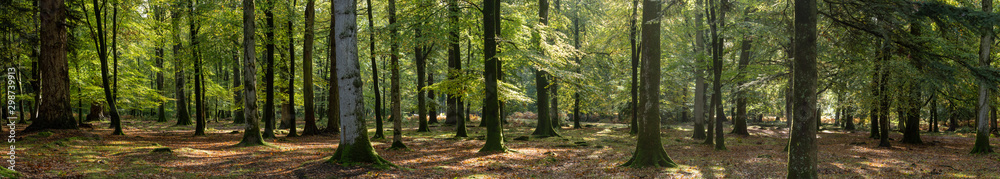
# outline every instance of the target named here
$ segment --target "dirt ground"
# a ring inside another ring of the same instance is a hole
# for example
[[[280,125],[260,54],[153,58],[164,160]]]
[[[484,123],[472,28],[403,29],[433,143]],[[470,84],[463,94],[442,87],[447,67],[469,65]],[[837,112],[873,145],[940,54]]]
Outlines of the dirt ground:
[[[390,139],[373,140],[374,147],[381,156],[397,165],[398,169],[381,170],[363,167],[343,167],[326,162],[337,146],[338,136],[284,137],[284,130],[279,130],[279,139],[266,139],[272,146],[243,148],[233,147],[242,137],[242,125],[225,123],[208,123],[207,136],[193,137],[193,126],[173,126],[174,122],[158,123],[150,121],[127,120],[124,124],[126,136],[111,136],[106,122],[93,123],[96,129],[60,130],[17,134],[16,169],[29,178],[306,178],[610,178],[660,177],[705,178],[781,178],[786,171],[786,152],[782,151],[787,139],[787,128],[750,126],[751,136],[725,135],[728,151],[714,151],[713,147],[691,138],[691,123],[664,125],[661,135],[666,151],[680,168],[638,169],[615,167],[628,160],[634,150],[635,138],[627,134],[627,126],[622,124],[586,123],[589,127],[582,129],[563,128],[558,131],[563,137],[524,140],[512,140],[516,137],[529,135],[534,128],[534,123],[513,122],[505,126],[506,146],[516,152],[501,154],[482,155],[477,152],[484,142],[485,129],[478,127],[479,121],[469,122],[469,138],[453,138],[454,127],[432,125],[433,132],[416,133],[416,121],[404,121],[404,142],[412,151],[388,151]],[[877,148],[877,140],[867,138],[868,132],[848,133],[836,130],[821,130],[819,136],[819,173],[825,178],[1000,178],[1000,154],[970,155],[974,133],[922,133],[923,145],[901,144],[893,140],[893,148]],[[386,123],[386,136],[391,138],[391,123]],[[151,152],[159,148],[170,148],[172,152]],[[891,139],[900,139],[902,134],[892,133]],[[995,136],[991,141],[994,146],[1000,142]]]

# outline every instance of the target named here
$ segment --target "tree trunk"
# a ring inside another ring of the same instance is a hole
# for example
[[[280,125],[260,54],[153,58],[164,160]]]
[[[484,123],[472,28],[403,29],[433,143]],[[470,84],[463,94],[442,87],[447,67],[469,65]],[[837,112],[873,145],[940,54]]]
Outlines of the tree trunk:
[[[266,6],[264,9],[266,24],[265,29],[265,58],[267,65],[265,73],[266,92],[265,97],[263,120],[265,122],[264,127],[264,131],[263,138],[276,138],[274,131],[276,119],[275,116],[275,91],[274,58],[275,40],[274,33],[276,30],[273,15],[274,0],[265,0]]]
[[[978,102],[978,113],[976,122],[977,126],[976,140],[971,153],[976,154],[981,154],[994,153],[989,143],[990,128],[988,114],[990,110],[991,102],[990,87],[987,86],[988,82],[981,80],[980,82]],[[979,51],[979,56],[980,66],[984,68],[990,68],[991,54],[991,46],[993,43],[993,38],[991,33],[982,33]],[[993,5],[992,0],[982,0],[982,10],[989,13],[993,13]],[[982,32],[992,32],[992,26],[983,29]]]
[[[704,30],[697,30],[695,38],[695,47],[694,49],[696,56],[695,60],[696,64],[694,71],[695,78],[694,115],[694,131],[692,138],[696,140],[704,139],[706,137],[705,130],[705,121],[706,93],[705,95],[707,84],[705,83],[704,70],[705,66],[699,65],[703,63],[705,48],[706,45],[704,40],[705,32]],[[703,25],[703,11],[699,10],[696,10],[695,21],[696,27],[700,29]],[[703,5],[705,1],[701,0],[697,0],[697,5]]]
[[[337,78],[341,79],[338,84],[339,92],[342,103],[340,107],[340,124],[343,129],[340,138],[339,144],[334,155],[328,160],[335,163],[342,164],[363,163],[370,164],[377,168],[383,168],[394,165],[379,156],[372,147],[367,135],[363,94],[363,85],[360,74],[360,63],[358,58],[356,28],[356,2],[352,0],[335,0],[333,3],[336,22],[334,28],[336,40]]]
[[[638,0],[633,0],[632,9],[632,15],[630,18],[630,36],[629,36],[631,47],[631,70],[632,74],[631,76],[630,101],[629,105],[631,110],[629,115],[631,120],[629,134],[635,135],[638,134],[637,118],[638,112],[637,113],[638,103],[637,104],[638,96],[638,80],[639,54],[639,50],[637,46],[637,40],[636,36],[637,30],[636,18],[638,18],[637,13],[638,4]],[[646,3],[644,0],[644,4]]]
[[[188,0],[188,9],[189,15],[188,19],[189,25],[189,30],[191,57],[195,63],[195,95],[196,121],[195,136],[204,136],[205,134],[206,123],[204,95],[204,80],[202,70],[202,65],[199,53],[199,43],[197,39],[198,29],[195,25],[196,16],[195,12],[195,0]]]
[[[236,146],[251,146],[266,145],[261,135],[258,123],[260,122],[257,113],[256,73],[255,48],[254,34],[255,30],[254,0],[242,0],[243,9],[242,10],[243,14],[242,18],[243,22],[243,67],[242,74],[243,86],[242,90],[243,104],[243,113],[237,115],[244,115],[246,122],[242,140]]]
[[[574,98],[573,107],[573,119],[574,125],[573,125],[575,129],[581,129],[582,127],[580,123],[580,93],[583,89],[578,88],[574,93],[573,100]],[[579,9],[574,9],[575,13],[573,22],[574,34],[574,47],[576,50],[580,50],[580,29],[581,24],[579,14]],[[582,74],[581,71],[582,65],[580,57],[575,57],[575,62],[581,66],[576,69],[576,74]],[[575,3],[575,8],[579,8],[579,2],[578,0],[576,5]]]
[[[63,0],[47,0],[40,3],[40,18],[41,24],[40,30],[41,48],[43,51],[39,57],[40,69],[38,69],[41,78],[45,83],[40,92],[41,100],[36,114],[39,114],[24,131],[37,131],[47,129],[77,129],[78,127],[72,115],[70,103],[71,99],[70,94],[68,62],[66,58],[67,30],[65,26],[66,8]]]
[[[369,31],[371,33],[369,36],[369,55],[371,62],[371,69],[373,81],[373,90],[375,94],[375,116],[376,128],[375,133],[372,139],[384,139],[383,128],[383,118],[382,97],[380,93],[378,73],[379,73],[377,66],[375,55],[375,30],[373,26],[372,4],[371,0],[367,0],[367,12]]]
[[[888,148],[892,146],[889,142],[889,133],[890,129],[889,116],[889,96],[887,93],[886,89],[888,82],[889,71],[883,67],[887,64],[883,64],[891,57],[887,54],[882,57],[881,61],[876,62],[876,69],[880,70],[880,75],[878,85],[878,91],[876,97],[878,97],[879,108],[878,113],[879,117],[880,129],[879,131],[880,135],[879,139],[880,139],[879,147],[884,147]],[[887,41],[882,43],[888,43]]]
[[[794,117],[790,135],[788,155],[788,178],[818,178],[817,167],[817,148],[816,135],[817,129],[814,127],[819,120],[815,114],[817,105],[816,80],[817,82],[817,52],[816,47],[817,27],[817,5],[815,0],[795,0],[795,7],[795,37],[794,65],[795,71],[793,84],[795,100],[794,107]]]
[[[428,125],[427,112],[427,104],[426,100],[429,96],[425,95],[428,90],[424,90],[425,79],[431,79],[429,78],[425,78],[426,71],[426,60],[423,55],[424,53],[423,46],[419,45],[414,45],[414,52],[417,77],[417,85],[416,83],[417,91],[417,100],[418,116],[419,126],[417,132],[431,132]],[[414,26],[414,33],[415,39],[419,39],[422,37],[422,33],[421,29],[423,24],[421,24]]]
[[[231,112],[233,119],[233,124],[243,124],[246,122],[245,117],[243,114],[242,100],[243,100],[242,92],[235,92],[234,95],[233,104],[238,105],[235,110]],[[236,63],[232,69],[233,75],[233,83],[232,85],[233,89],[241,89],[244,87],[241,82],[242,82],[241,71],[241,63],[240,59],[238,55],[240,51],[236,50],[233,54],[233,61]],[[237,45],[234,41],[234,45]]]
[[[155,54],[156,68],[159,69],[156,73],[156,87],[157,93],[163,96],[167,96],[164,92],[164,77],[163,72],[164,56],[163,41],[161,40],[156,42],[159,43],[154,47]],[[157,106],[157,122],[167,122],[165,115],[165,109],[163,103],[159,103]],[[163,10],[161,6],[155,6],[154,11],[154,18],[158,22],[162,23],[164,14]],[[161,31],[157,31],[156,34],[158,38],[163,39]],[[163,26],[155,26],[161,28]],[[78,72],[79,70],[78,66],[77,68]]]
[[[641,127],[638,131],[636,147],[635,151],[629,161],[621,165],[631,167],[678,167],[667,154],[663,148],[660,132],[660,117],[659,112],[661,67],[660,66],[660,23],[659,19],[661,6],[660,1],[648,0],[644,0],[643,5],[644,9],[642,18],[643,22],[649,22],[642,25],[643,53],[642,83],[640,90],[641,95],[639,101],[639,106],[643,107],[638,109],[642,118],[641,123],[636,127]]]
[[[549,96],[549,81],[550,75],[541,69],[537,69],[533,71],[535,72],[536,90],[537,116],[538,120],[536,126],[536,128],[532,134],[533,136],[542,138],[546,137],[559,136],[554,129],[553,124],[557,124],[552,121],[550,111],[551,107],[549,101],[551,99]],[[542,25],[548,25],[548,7],[549,5],[547,0],[539,0],[539,9],[538,14]],[[540,40],[538,43],[542,43]]]
[[[336,44],[337,42],[335,34],[336,18],[337,14],[331,12],[328,39],[328,57],[329,63],[327,67],[330,81],[328,83],[328,95],[327,100],[328,108],[326,112],[329,117],[326,128],[324,132],[331,134],[339,134],[341,126],[338,126],[341,122],[340,118],[341,114],[340,107],[341,102],[340,97],[338,69],[338,60]],[[331,3],[331,10],[335,9],[336,5],[335,3]]]
[[[483,76],[485,80],[485,86],[483,108],[484,109],[482,119],[486,125],[487,132],[485,145],[479,151],[480,153],[501,152],[505,152],[509,151],[504,144],[503,127],[501,122],[499,101],[498,84],[500,73],[500,61],[496,56],[496,48],[497,44],[496,39],[500,25],[500,0],[485,0],[483,7],[483,13],[484,55],[485,62]],[[456,22],[458,7],[456,0],[449,0],[449,7],[453,14],[451,18]]]
[[[744,77],[746,72],[745,68],[748,66],[750,59],[750,54],[751,44],[754,42],[749,37],[745,37],[741,42],[741,48],[740,59],[738,63],[738,80],[737,89],[736,114],[733,119],[733,129],[732,133],[742,135],[750,135],[747,129],[746,100],[746,92],[744,87],[745,81]]]
[[[391,145],[390,149],[401,150],[408,149],[402,142],[402,123],[403,117],[401,111],[400,77],[399,70],[399,57],[397,56],[399,44],[398,45],[396,14],[395,0],[388,0],[389,22],[390,44],[390,63],[391,73],[390,90],[391,112],[392,120],[394,124],[393,129],[393,142]]]
[[[303,60],[302,64],[303,68],[303,80],[304,116],[305,125],[303,131],[303,135],[315,135],[320,133],[316,124],[314,99],[313,66],[314,31],[315,11],[315,0],[307,0],[305,15],[305,29],[303,49]],[[292,122],[293,126],[294,129],[294,122]],[[292,75],[294,78],[294,73]]]
[[[176,125],[181,126],[185,126],[193,124],[190,118],[188,103],[188,96],[185,92],[186,78],[186,74],[185,70],[186,66],[184,62],[185,60],[181,57],[182,53],[181,51],[182,45],[181,41],[180,20],[182,18],[183,4],[183,0],[174,5],[171,15],[172,17],[171,22],[173,34],[173,45],[172,49],[173,53],[173,57],[176,61],[174,65],[175,69],[175,79],[176,93],[174,97],[178,100],[177,101],[175,109],[176,113],[177,121]]]
[[[427,98],[433,101],[428,108],[428,114],[429,112],[428,120],[428,124],[434,124],[438,123],[437,116],[438,118],[438,112],[437,110],[439,106],[439,100],[437,99],[433,90],[427,90]],[[433,85],[434,81],[434,70],[429,70],[425,67],[427,74],[427,86]],[[433,63],[427,60],[434,60],[432,59],[424,59],[424,63],[425,63],[429,66],[433,66]]]
[[[288,56],[288,64],[283,64],[279,65],[281,78],[286,80],[287,84],[279,88],[280,92],[285,93],[288,97],[282,100],[281,111],[281,122],[278,128],[281,129],[289,129],[288,133],[285,137],[293,137],[298,136],[296,120],[296,113],[294,108],[295,104],[294,95],[295,97],[295,88],[294,84],[295,78],[295,63],[294,34],[292,20],[294,17],[294,11],[297,1],[290,2],[291,6],[287,6],[288,16],[286,23],[287,27],[286,31]],[[307,66],[304,62],[303,66]]]
[[[715,121],[715,150],[726,150],[725,145],[723,123],[726,119],[724,114],[722,100],[721,84],[722,68],[723,68],[722,61],[724,38],[722,38],[718,35],[718,31],[724,27],[725,13],[725,7],[729,5],[727,0],[721,0],[720,5],[713,5],[712,0],[708,1],[712,8],[710,12],[710,21],[714,22],[711,27],[713,40],[713,44],[716,48],[713,52],[713,68],[714,76],[713,89],[714,93],[712,97],[713,102],[715,105],[716,114]],[[719,17],[716,16],[716,11],[719,11]]]

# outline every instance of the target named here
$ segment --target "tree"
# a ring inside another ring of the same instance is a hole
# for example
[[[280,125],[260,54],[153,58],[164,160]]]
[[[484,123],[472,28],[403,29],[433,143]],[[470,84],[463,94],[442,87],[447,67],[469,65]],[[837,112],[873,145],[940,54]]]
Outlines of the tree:
[[[401,99],[400,88],[399,59],[397,55],[398,49],[397,29],[395,0],[388,0],[389,21],[390,25],[389,29],[390,35],[390,56],[391,80],[390,84],[391,112],[392,120],[394,124],[393,129],[393,142],[389,149],[401,150],[405,150],[407,149],[406,145],[401,142],[402,138],[402,120],[403,118],[401,112]]]
[[[427,119],[427,104],[426,99],[429,98],[433,100],[433,98],[424,94],[430,90],[424,89],[425,85],[426,63],[426,56],[431,50],[424,50],[423,45],[414,45],[414,50],[417,78],[417,82],[416,86],[417,90],[417,109],[419,126],[417,132],[430,132]],[[420,39],[422,36],[422,30],[423,22],[418,25],[414,26],[414,35],[416,39]],[[433,78],[426,78],[427,80],[431,80]]]
[[[499,94],[497,89],[498,83],[498,74],[501,73],[500,60],[496,56],[496,52],[497,40],[496,35],[498,31],[500,23],[500,0],[484,0],[483,11],[484,56],[485,61],[484,68],[485,90],[483,106],[483,120],[486,125],[487,132],[485,145],[478,151],[481,153],[501,153],[510,151],[504,145],[503,127],[500,118],[500,105]],[[457,8],[457,6],[450,6],[449,8]],[[457,0],[450,0],[451,3]]]
[[[738,64],[738,71],[736,108],[736,114],[733,118],[733,129],[731,133],[746,136],[748,135],[746,118],[747,119],[746,111],[747,105],[745,88],[742,86],[746,83],[744,78],[746,72],[745,68],[749,65],[751,51],[750,51],[753,41],[749,35],[743,37],[740,43],[741,44],[740,57]],[[750,11],[748,7],[745,15],[748,16]],[[747,21],[748,17],[743,20]]]
[[[450,80],[456,80],[462,75],[462,67],[461,65],[459,39],[458,33],[461,30],[458,23],[459,13],[458,5],[456,0],[448,0],[449,21],[448,42],[449,42],[448,59],[449,63],[448,78]],[[456,125],[456,137],[468,137],[465,124],[466,118],[467,116],[462,114],[463,104],[463,96],[456,93],[448,95],[448,106],[446,124],[448,124],[453,121]]]
[[[536,85],[535,83],[536,91],[537,115],[538,121],[535,129],[532,135],[536,137],[543,137],[561,136],[553,129],[558,126],[552,126],[556,123],[550,121],[552,116],[549,111],[550,107],[549,100],[550,98],[548,93],[550,85],[548,80],[551,76],[544,70],[539,68],[534,70]],[[545,26],[548,25],[548,0],[538,0],[539,10],[538,12],[541,25]],[[540,40],[536,43],[545,43]]]
[[[726,119],[724,114],[722,100],[721,84],[722,68],[723,68],[722,61],[724,38],[719,37],[718,30],[724,28],[725,14],[728,5],[728,0],[721,0],[721,2],[718,6],[714,5],[713,0],[709,0],[710,12],[710,21],[712,21],[711,28],[714,48],[712,58],[713,56],[713,68],[714,75],[712,102],[713,102],[716,116],[714,121],[715,143],[715,150],[726,150],[724,138],[723,123]],[[717,17],[715,11],[719,12]]]
[[[242,107],[243,101],[242,90],[234,92],[234,96],[233,103],[235,105],[239,105],[232,112],[234,120],[233,123],[236,124],[242,124],[246,123],[245,116],[243,113],[243,105]],[[244,87],[242,83],[241,70],[242,66],[241,61],[237,55],[233,60],[235,66],[232,68],[233,74],[233,83],[232,85],[233,89],[240,89]],[[235,53],[241,52],[238,49]],[[234,45],[238,46],[239,45],[234,42]]]
[[[643,46],[642,59],[642,74],[639,103],[642,108],[637,109],[642,118],[637,126],[638,127],[636,149],[629,161],[621,165],[629,167],[678,167],[667,154],[664,149],[661,141],[660,132],[660,117],[659,113],[660,99],[660,78],[661,74],[660,59],[660,21],[658,20],[661,16],[661,2],[656,0],[643,0],[642,31]]]
[[[817,5],[815,0],[796,0],[794,4],[795,10],[794,42],[795,46],[794,55],[794,78],[793,82],[794,108],[794,115],[791,130],[788,151],[788,178],[818,178],[817,169],[817,151],[816,134],[817,130],[816,125],[817,120],[815,113],[817,97],[816,89],[817,73],[817,62],[816,40],[817,34],[816,21]]]
[[[989,121],[991,120],[988,115],[990,110],[991,102],[990,90],[994,87],[988,87],[989,83],[984,80],[980,80],[979,89],[978,106],[977,104],[978,112],[976,123],[977,125],[977,130],[975,142],[971,153],[976,154],[983,154],[994,153],[989,143],[990,128]],[[984,68],[990,68],[991,56],[991,47],[993,43],[992,31],[992,26],[986,26],[981,30],[979,52],[979,58],[980,66]],[[993,11],[993,5],[992,0],[982,0],[982,11],[992,13]]]
[[[303,135],[313,135],[320,134],[316,124],[314,101],[313,64],[313,44],[314,40],[315,0],[307,0],[305,15],[305,37],[303,48],[303,93],[305,114],[304,115],[305,126],[303,130]],[[294,124],[291,128],[295,128]]]
[[[181,126],[191,125],[192,123],[188,109],[188,104],[187,95],[185,92],[186,76],[184,59],[180,57],[182,45],[181,42],[180,20],[182,17],[183,3],[184,1],[177,1],[178,3],[174,4],[171,14],[171,23],[173,35],[173,45],[172,49],[173,53],[173,57],[175,60],[175,79],[176,93],[174,97],[177,101],[175,112],[176,110],[177,121],[176,125]]]
[[[705,82],[704,71],[702,63],[703,63],[705,47],[705,30],[697,30],[695,38],[695,43],[696,47],[694,49],[696,56],[694,73],[695,77],[694,116],[694,133],[692,136],[693,139],[705,139],[706,137],[704,124],[705,122],[706,92],[707,85]],[[696,10],[695,21],[696,27],[701,28],[703,25],[703,14],[701,10]],[[699,0],[696,2],[699,6],[703,4],[703,0]]]
[[[164,90],[164,77],[163,73],[164,65],[164,58],[163,39],[161,31],[157,31],[156,34],[158,39],[157,43],[159,44],[154,49],[155,53],[155,57],[156,68],[159,69],[156,73],[156,89],[159,95],[165,95]],[[167,122],[164,105],[162,102],[157,105],[157,122]],[[164,12],[162,7],[157,5],[153,8],[154,12],[154,18],[158,23],[162,23],[163,19]],[[162,28],[162,26],[154,26],[158,28]],[[79,70],[79,67],[77,63],[77,70]],[[78,91],[80,89],[78,86]]]
[[[254,0],[242,0],[243,10],[243,28],[243,73],[242,77],[243,83],[243,112],[241,115],[245,116],[246,122],[242,140],[236,146],[253,146],[266,145],[261,135],[258,123],[261,121],[257,117],[256,78],[256,72],[255,51],[255,38],[254,33],[255,29],[254,10]]]
[[[637,119],[638,113],[637,109],[639,104],[637,103],[638,97],[638,81],[639,59],[640,52],[637,46],[637,42],[636,35],[637,31],[636,20],[637,16],[638,0],[633,0],[632,9],[632,16],[630,19],[630,35],[629,37],[631,45],[631,73],[632,71],[631,80],[631,93],[630,91],[631,100],[629,104],[630,110],[631,121],[629,133],[634,135],[638,133]]]
[[[297,131],[295,108],[294,92],[295,70],[295,60],[294,37],[292,20],[294,17],[294,8],[297,4],[297,1],[292,0],[291,6],[287,6],[288,8],[287,28],[286,35],[288,39],[288,44],[287,48],[288,52],[288,57],[289,65],[282,65],[282,71],[288,84],[281,89],[288,97],[282,105],[282,122],[279,128],[285,129],[289,129],[289,133],[285,137],[293,137],[298,136]],[[310,20],[308,14],[309,6],[307,3],[306,22],[307,26],[313,25],[307,20]],[[303,63],[304,68],[311,67],[311,65],[307,65]],[[311,28],[307,29],[307,33],[311,33]],[[302,50],[306,51],[307,47]]]
[[[47,129],[77,129],[78,127],[73,117],[70,102],[69,72],[66,48],[67,44],[66,15],[66,8],[63,0],[46,0],[39,3],[40,19],[41,22],[40,27],[41,50],[43,51],[39,57],[40,69],[38,70],[41,78],[44,83],[41,89],[41,103],[38,104],[37,112],[38,116],[33,121],[24,131],[37,131]]]
[[[574,48],[579,51],[580,47],[580,28],[579,5],[579,1],[577,1],[576,7],[574,7],[575,14],[573,22],[574,34]],[[578,129],[582,128],[580,121],[580,92],[583,90],[577,89],[573,96],[574,100],[573,107],[573,116],[574,128]],[[575,57],[576,63],[580,64],[580,57]],[[581,73],[581,67],[576,68],[576,73]]]
[[[105,6],[107,2],[103,1],[94,0],[92,5],[95,24],[90,24],[88,19],[88,28],[90,31],[91,37],[94,41],[95,47],[97,49],[99,58],[101,62],[101,75],[102,85],[111,118],[111,127],[115,128],[113,135],[124,135],[121,126],[121,119],[117,111],[116,98],[112,90],[112,85],[109,79],[108,59],[109,53],[113,54],[117,56],[116,48],[117,48],[118,6],[117,2],[112,3],[112,17],[110,21],[111,35],[107,33],[109,23],[107,21],[106,16],[107,10]],[[108,34],[112,42],[108,44]],[[86,6],[83,6],[84,11],[86,12]],[[63,52],[63,57],[65,60],[65,52]],[[64,22],[64,19],[58,22]],[[115,61],[117,62],[117,57],[115,57]],[[67,109],[70,109],[67,104]],[[68,64],[67,69],[68,72]]]
[[[188,0],[188,11],[189,15],[188,19],[190,32],[189,37],[191,49],[191,56],[194,62],[195,78],[195,95],[196,121],[195,136],[205,136],[204,132],[206,127],[206,122],[204,98],[204,79],[202,71],[202,64],[199,52],[199,42],[197,38],[199,27],[195,27],[197,16],[195,12],[195,0]]]
[[[334,29],[335,37],[337,61],[337,78],[343,79],[338,84],[341,101],[340,110],[340,124],[342,131],[339,144],[335,152],[328,161],[340,164],[359,163],[367,163],[380,168],[396,166],[380,157],[374,150],[367,136],[364,108],[364,102],[362,92],[363,87],[360,75],[360,63],[358,57],[356,29],[356,0],[335,0],[332,5],[336,20]]]
[[[265,122],[264,127],[265,127],[263,137],[266,138],[276,138],[274,131],[276,119],[275,118],[275,98],[274,94],[275,90],[274,60],[275,40],[274,33],[276,30],[274,23],[274,16],[273,14],[274,0],[265,0],[266,6],[264,9],[266,25],[265,23],[265,52],[264,54],[266,62],[265,78],[266,88],[263,121]]]
[[[373,85],[372,89],[375,94],[375,110],[376,129],[375,134],[371,139],[384,139],[383,128],[383,119],[382,97],[380,93],[378,73],[379,73],[376,61],[375,54],[375,32],[372,14],[372,4],[371,0],[367,0],[367,12],[369,31],[370,32],[369,39],[369,56],[371,61]]]
[[[334,134],[340,134],[340,118],[341,114],[340,107],[341,102],[339,88],[338,86],[339,82],[337,61],[337,56],[336,39],[334,27],[336,26],[336,13],[331,13],[327,46],[328,50],[328,56],[329,63],[327,67],[330,75],[327,90],[328,95],[327,102],[328,107],[326,112],[329,117],[326,128],[324,130],[325,133]],[[331,10],[335,9],[335,4],[331,3]]]

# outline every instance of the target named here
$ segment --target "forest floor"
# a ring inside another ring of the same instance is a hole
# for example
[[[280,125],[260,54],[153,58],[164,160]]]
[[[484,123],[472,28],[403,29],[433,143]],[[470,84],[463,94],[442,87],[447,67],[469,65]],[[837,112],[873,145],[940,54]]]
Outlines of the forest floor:
[[[284,130],[279,130],[279,139],[266,139],[272,146],[242,148],[233,146],[242,138],[242,124],[208,123],[207,136],[193,137],[193,126],[174,126],[174,122],[159,123],[137,119],[124,121],[126,136],[112,136],[106,122],[93,122],[97,129],[59,130],[16,134],[16,169],[29,178],[301,178],[544,178],[644,178],[648,177],[717,178],[782,178],[786,172],[786,154],[783,149],[787,139],[787,128],[750,126],[750,136],[731,135],[727,126],[726,145],[729,151],[714,151],[713,147],[691,138],[691,123],[664,125],[661,135],[665,150],[680,167],[660,169],[651,168],[637,169],[615,167],[628,160],[634,150],[635,138],[627,134],[628,128],[625,124],[583,123],[590,126],[583,129],[562,128],[558,132],[564,137],[535,138],[525,141],[512,139],[530,134],[534,128],[533,122],[514,122],[505,126],[506,146],[517,152],[485,155],[476,153],[484,143],[485,128],[477,127],[478,121],[469,122],[469,138],[453,138],[454,127],[433,125],[434,132],[416,133],[416,121],[405,121],[403,142],[412,150],[405,151],[386,150],[391,142],[391,123],[386,123],[385,139],[373,140],[374,147],[381,156],[402,168],[384,170],[362,167],[343,167],[326,162],[337,147],[338,136],[284,137]],[[818,172],[824,178],[1000,178],[1000,154],[970,155],[974,133],[922,133],[923,145],[902,144],[896,141],[902,137],[899,133],[891,134],[893,148],[879,148],[877,140],[867,138],[868,132],[848,133],[836,130],[821,130],[818,136],[819,156]],[[170,148],[172,152],[151,152],[159,148]],[[990,143],[999,144],[995,136]],[[369,129],[375,125],[370,121]]]

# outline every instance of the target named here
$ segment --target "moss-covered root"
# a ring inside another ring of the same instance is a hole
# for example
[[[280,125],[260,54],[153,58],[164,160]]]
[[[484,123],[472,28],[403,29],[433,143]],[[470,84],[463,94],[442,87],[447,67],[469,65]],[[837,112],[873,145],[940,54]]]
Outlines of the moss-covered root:
[[[992,153],[994,152],[989,144],[989,141],[988,134],[984,135],[978,135],[976,136],[976,140],[973,148],[971,152],[971,154],[987,154]]]
[[[409,151],[410,149],[404,144],[400,141],[394,141],[391,145],[391,147],[387,149],[390,150],[394,150]]]
[[[0,167],[0,177],[5,178],[20,178],[24,176],[18,172],[4,167]]]
[[[328,162],[344,166],[354,166],[367,165],[371,167],[380,169],[399,168],[399,167],[384,159],[379,156],[370,145],[366,146],[357,146],[351,147],[348,145],[341,144],[337,149],[328,161]]]
[[[671,168],[679,166],[671,160],[672,159],[666,154],[665,150],[661,149],[660,150],[646,151],[641,150],[637,150],[629,161],[619,166],[620,167],[631,167],[635,168],[654,167],[664,167]]]

